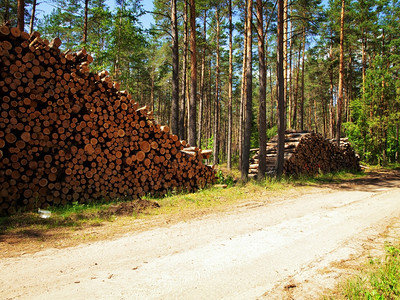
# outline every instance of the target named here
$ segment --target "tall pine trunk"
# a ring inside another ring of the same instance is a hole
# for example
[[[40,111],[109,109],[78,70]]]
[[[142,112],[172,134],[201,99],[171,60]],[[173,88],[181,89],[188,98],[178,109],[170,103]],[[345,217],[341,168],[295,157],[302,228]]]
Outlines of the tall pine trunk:
[[[247,3],[246,29],[247,33],[246,37],[247,41],[246,54],[247,57],[246,62],[246,92],[244,122],[244,135],[243,150],[241,170],[241,179],[244,183],[248,180],[248,176],[250,153],[250,139],[251,135],[252,115],[252,0],[248,0]]]
[[[120,5],[121,7],[118,12],[119,17],[119,21],[117,39],[117,51],[114,60],[114,78],[117,79],[120,72],[119,67],[120,62],[121,44],[121,38],[122,40],[121,34],[122,22],[122,18],[124,13],[125,5],[125,0],[122,0]]]
[[[239,112],[240,110],[239,117],[239,169],[242,170],[242,163],[244,144],[244,124],[245,98],[247,85],[246,83],[246,79],[247,55],[247,21],[245,21],[244,28],[244,40],[242,64],[242,71],[241,94],[240,105]],[[245,20],[247,20],[247,10],[245,10]],[[246,0],[245,1],[245,6],[247,2]]]
[[[314,103],[314,108],[313,106],[314,112],[314,130],[317,134],[318,132],[318,123],[317,108],[317,101],[315,96],[313,101]]]
[[[287,121],[288,120],[287,128],[291,129],[293,126],[292,122],[293,108],[293,84],[292,67],[293,47],[293,43],[294,39],[290,33],[289,50],[289,65],[288,69],[289,74],[288,85],[288,102],[289,104]],[[291,32],[292,27],[292,23],[291,22],[290,30]]]
[[[270,114],[270,128],[272,128],[273,127],[275,123],[274,122],[274,107],[276,103],[276,99],[274,96],[274,88],[272,79],[273,75],[273,68],[271,65],[270,70],[269,82],[270,84],[270,101],[271,105]]]
[[[5,0],[5,4],[3,18],[5,23],[7,23],[10,19],[10,7],[9,0]]]
[[[344,38],[344,18],[345,4],[345,0],[342,0],[341,14],[340,29],[340,48],[339,71],[339,79],[338,92],[337,115],[337,120],[336,141],[338,146],[340,145],[340,141],[342,117],[343,94],[343,87],[344,65],[344,50],[343,46]]]
[[[20,31],[24,31],[24,18],[25,4],[24,0],[18,0],[17,15],[17,26]]]
[[[188,27],[187,12],[188,8],[187,1],[184,1],[183,24],[184,32],[183,36],[183,40],[182,75],[182,88],[180,100],[179,127],[179,137],[182,139],[186,139],[185,121],[186,111],[187,86],[187,71],[188,49]]]
[[[265,53],[265,45],[263,25],[263,13],[262,0],[257,0],[257,25],[258,41],[259,63],[259,80],[260,84],[259,93],[259,118],[258,122],[259,138],[259,160],[258,175],[258,179],[262,179],[265,177],[266,167],[266,76]]]
[[[213,132],[212,131],[213,128],[212,123],[212,109],[213,105],[212,96],[212,87],[211,80],[207,80],[207,89],[205,97],[206,97],[205,101],[207,104],[207,111],[206,109],[207,115],[207,143],[211,140]],[[212,78],[212,64],[211,60],[209,60],[208,65],[208,78]]]
[[[293,118],[292,124],[296,130],[298,128],[297,119],[297,114],[298,98],[299,86],[300,70],[300,66],[302,54],[302,41],[301,41],[299,46],[299,50],[297,63],[296,76],[296,82],[294,94],[293,114],[292,118]]]
[[[85,0],[84,17],[83,35],[83,36],[82,40],[84,45],[88,44],[87,43],[88,27],[88,4],[89,0]]]
[[[214,157],[213,164],[219,164],[219,147],[220,149],[219,141],[220,135],[219,137],[220,117],[220,103],[219,88],[220,82],[219,84],[220,76],[220,44],[219,46],[220,39],[219,34],[220,36],[220,26],[219,11],[219,6],[216,10],[217,34],[216,62],[216,74],[215,72],[216,80],[215,87],[214,120],[214,146],[213,159]]]
[[[395,161],[398,162],[399,162],[399,152],[400,148],[399,131],[399,123],[397,123],[396,126],[396,135],[397,145],[395,155]]]
[[[232,98],[233,76],[233,47],[232,49],[233,41],[233,35],[232,12],[232,0],[229,0],[229,13],[228,11],[229,17],[229,72],[228,95],[228,128],[227,151],[227,168],[230,169],[233,167],[231,165],[232,161],[232,105]]]
[[[205,73],[206,47],[204,47],[203,50],[202,55],[202,59],[200,77],[200,95],[199,104],[198,117],[197,144],[200,148],[201,147],[202,139],[203,119],[204,104],[205,106],[204,99],[204,91]],[[203,33],[204,41],[206,41],[206,24],[205,26],[206,20],[206,13],[204,16],[204,29]]]
[[[188,134],[188,141],[190,145],[194,146],[196,143],[196,109],[197,87],[197,60],[196,51],[197,53],[196,44],[196,15],[195,0],[190,0],[190,35],[191,57],[191,81],[190,88],[191,88],[189,104],[189,116],[188,125],[189,129]]]
[[[172,48],[172,92],[171,115],[171,130],[173,134],[178,134],[179,118],[179,59],[178,36],[177,18],[176,5],[176,0],[171,0],[171,26]]]
[[[155,109],[154,99],[155,83],[154,72],[155,72],[154,68],[152,68],[151,75],[151,84],[150,95],[150,99],[151,111],[153,111],[154,113]]]
[[[284,101],[285,105],[284,109],[285,111],[284,118],[285,116],[284,124],[285,130],[287,127],[287,121],[286,116],[287,116],[286,112],[288,105],[288,52],[288,4],[288,0],[284,0],[283,7],[284,11],[283,20],[283,36],[283,58],[284,80]]]
[[[366,53],[367,41],[364,30],[362,30],[362,96],[363,100],[365,99],[366,83],[366,69],[367,65],[366,60]]]
[[[302,85],[301,92],[300,107],[299,116],[300,126],[300,130],[304,130],[304,104],[305,96],[304,98],[305,86],[304,82],[305,80],[305,39],[306,35],[305,28],[303,25],[303,36],[302,43],[303,47],[302,54],[302,70],[301,83],[302,81],[301,87]]]
[[[329,72],[330,76],[330,102],[329,107],[330,123],[329,121],[330,127],[330,137],[332,140],[335,136],[335,131],[334,102],[334,93],[333,74],[333,47],[331,43],[330,48],[330,55],[329,53],[330,63],[331,63]]]
[[[33,0],[32,4],[32,8],[30,22],[30,28],[29,26],[30,30],[30,34],[32,34],[33,30],[34,23],[35,19],[36,11],[36,7],[37,1],[35,0]]]
[[[277,176],[279,177],[283,174],[284,155],[285,133],[285,95],[284,90],[285,86],[284,79],[284,37],[284,4],[283,0],[278,0],[278,15],[277,38],[277,71],[278,93],[278,138],[277,153],[276,168]]]

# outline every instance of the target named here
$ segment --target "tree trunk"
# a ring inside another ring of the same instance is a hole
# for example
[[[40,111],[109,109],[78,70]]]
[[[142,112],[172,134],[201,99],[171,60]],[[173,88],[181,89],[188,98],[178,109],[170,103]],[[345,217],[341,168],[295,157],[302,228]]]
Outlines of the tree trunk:
[[[35,20],[36,6],[37,1],[35,0],[33,0],[32,5],[32,9],[30,21],[30,34],[32,34],[33,30],[34,22]]]
[[[247,0],[247,15],[246,22],[247,24],[246,29],[247,33],[246,37],[247,41],[246,56],[247,56],[246,69],[246,91],[245,112],[244,119],[245,123],[244,134],[243,151],[241,171],[241,179],[244,183],[248,180],[248,176],[250,153],[250,139],[251,135],[252,115],[252,0]]]
[[[381,108],[382,113],[380,113],[380,119],[379,126],[381,127],[382,143],[381,141],[382,153],[382,164],[386,166],[387,160],[387,131],[386,118],[383,117],[383,112],[388,110],[388,104],[386,100],[385,99],[385,88],[386,84],[384,75],[382,75],[381,92],[380,106]],[[385,57],[385,31],[383,28],[382,33],[382,57]],[[389,69],[389,65],[387,65],[388,70]]]
[[[205,78],[204,78],[206,70],[206,55],[207,47],[204,47],[203,51],[203,55],[201,64],[200,85],[200,97],[199,118],[198,125],[197,140],[197,144],[200,148],[201,147],[203,132],[203,128],[204,118],[203,116],[204,112],[204,108],[206,105],[204,98]],[[204,13],[203,31],[203,35],[204,41],[207,41],[207,10],[205,10]]]
[[[205,73],[205,54],[206,48],[203,49],[201,68],[200,79],[200,97],[199,101],[198,120],[197,143],[198,146],[201,147],[202,139],[203,118],[204,102],[204,83],[205,77],[204,79]]]
[[[284,155],[285,133],[285,116],[285,105],[284,90],[285,86],[284,81],[284,31],[284,0],[278,0],[278,15],[277,38],[277,70],[278,92],[278,118],[277,122],[278,128],[278,136],[277,155],[276,168],[277,176],[279,177],[283,174]]]
[[[155,70],[153,69],[152,68],[151,77],[151,84],[150,97],[150,101],[151,109],[154,113],[155,108],[154,101],[154,95],[155,85],[154,74]]]
[[[399,123],[397,123],[396,126],[396,135],[397,145],[395,155],[395,161],[398,162],[399,162],[399,152],[400,148],[399,133]]]
[[[198,146],[201,147],[203,131],[203,125],[204,119],[203,115],[205,103],[204,97],[205,81],[205,77],[206,47],[204,47],[202,55],[201,75],[200,84],[200,101],[199,105],[198,122],[197,143]],[[204,11],[203,35],[204,41],[207,41],[206,30],[206,17],[207,19],[206,11]]]
[[[364,30],[362,30],[362,95],[363,101],[365,98],[366,80],[366,45],[367,41]]]
[[[10,15],[9,11],[10,9],[9,0],[5,0],[5,3],[4,16],[3,15],[4,21],[5,23],[9,21]]]
[[[265,54],[265,45],[263,25],[263,13],[262,0],[257,0],[257,23],[258,41],[259,63],[259,80],[260,84],[259,107],[259,118],[258,122],[259,136],[259,156],[258,179],[260,180],[265,178],[266,166],[266,77]]]
[[[300,66],[302,54],[302,41],[300,42],[298,58],[297,62],[296,79],[296,84],[294,94],[294,100],[293,115],[293,119],[292,123],[295,129],[299,128],[298,127],[297,122],[297,110],[298,100],[299,84]]]
[[[353,68],[353,58],[352,54],[350,54],[349,61],[349,72],[347,84],[347,95],[346,114],[346,122],[350,122],[351,120],[351,110],[350,112],[351,103],[353,99],[353,88],[352,90],[353,84],[353,78],[354,72],[353,72],[355,68]]]
[[[288,126],[287,126],[290,130],[293,126],[292,122],[293,108],[293,85],[292,80],[293,82],[292,69],[293,45],[293,37],[290,37],[289,46],[289,70],[288,89],[288,104],[289,102],[288,114],[289,114],[287,118],[288,122]]]
[[[229,72],[228,95],[228,129],[227,152],[227,167],[229,170],[233,167],[231,165],[232,159],[232,104],[232,99],[233,77],[233,46],[232,48],[233,40],[233,35],[232,12],[232,0],[229,0]]]
[[[307,130],[310,131],[312,130],[312,112],[311,99],[308,106],[307,123]]]
[[[158,93],[158,116],[160,117],[158,117],[161,124],[162,118],[162,114],[161,103],[162,93],[163,95],[162,90],[162,88]]]
[[[322,129],[324,138],[327,138],[327,125],[328,117],[327,112],[328,102],[325,97],[321,104],[322,108],[322,119],[323,125]]]
[[[242,71],[241,94],[240,109],[239,118],[240,118],[239,123],[239,169],[242,170],[242,163],[244,144],[244,118],[246,87],[247,89],[246,78],[247,56],[247,21],[245,21],[244,28],[244,40],[242,66]],[[245,10],[245,20],[247,20],[247,10]],[[245,0],[245,6],[247,2]]]
[[[171,111],[171,130],[173,134],[178,134],[179,124],[179,59],[178,36],[177,18],[176,5],[176,0],[171,0],[171,26],[172,48],[172,101],[171,106],[172,104]]]
[[[219,164],[219,141],[220,135],[219,137],[220,130],[219,132],[220,122],[220,105],[219,88],[220,82],[219,84],[220,74],[220,44],[219,46],[220,38],[220,25],[219,12],[219,8],[217,5],[216,14],[217,29],[216,36],[217,41],[216,54],[216,71],[215,75],[216,77],[215,95],[214,123],[214,146],[213,161],[214,165]]]
[[[333,47],[331,43],[330,48],[330,54],[329,54],[331,66],[329,71],[330,73],[330,102],[329,107],[330,123],[329,121],[330,127],[330,137],[332,140],[335,136],[335,131],[334,102],[334,96],[333,73]]]
[[[305,28],[303,25],[303,39],[302,43],[303,47],[302,58],[302,72],[301,83],[302,81],[301,95],[299,116],[300,122],[300,130],[304,130],[304,95],[305,87],[304,83],[305,75],[305,67],[304,69],[305,63],[305,39],[306,35]]]
[[[340,49],[339,72],[339,81],[338,92],[337,115],[337,125],[336,138],[336,142],[338,146],[340,145],[341,125],[343,96],[343,86],[344,64],[344,50],[343,46],[344,36],[344,18],[345,4],[345,0],[342,0],[341,16],[340,37]]]
[[[88,4],[89,0],[85,0],[84,18],[83,35],[83,44],[86,45],[87,43],[88,25]]]
[[[269,80],[270,84],[270,101],[271,105],[270,116],[270,127],[271,129],[274,125],[274,108],[276,100],[274,96],[274,88],[272,80],[273,72],[273,68],[271,65],[270,72]]]
[[[24,17],[25,5],[24,0],[18,0],[17,17],[17,26],[20,31],[24,31]]]
[[[318,124],[317,109],[317,101],[315,96],[314,98],[314,129],[317,134],[318,132]]]
[[[195,0],[190,0],[190,34],[191,56],[191,89],[189,105],[188,136],[188,141],[191,146],[194,146],[196,143],[196,109],[197,87],[197,65],[196,50],[197,52],[196,45],[196,15]]]
[[[186,139],[185,121],[186,111],[187,86],[187,69],[188,47],[188,29],[187,12],[188,8],[187,1],[184,1],[183,24],[184,31],[183,38],[183,58],[182,65],[182,88],[180,100],[179,127],[179,137],[184,140]]]
[[[284,0],[283,7],[284,11],[283,20],[284,27],[283,28],[283,57],[284,79],[284,97],[285,105],[284,109],[285,111],[284,118],[285,116],[284,124],[285,130],[287,127],[287,117],[286,119],[287,114],[286,113],[288,105],[288,92],[287,94],[288,88],[288,54],[287,56],[288,50],[288,0]]]
[[[125,6],[125,0],[122,0],[120,5],[121,7],[121,9],[119,11],[119,22],[117,40],[117,52],[115,56],[114,65],[114,78],[117,79],[119,72],[119,64],[121,49],[121,41],[122,37],[121,37],[122,17]]]
[[[212,87],[211,80],[208,80],[207,85],[206,98],[207,108],[207,143],[209,143],[209,142],[212,137],[213,132],[212,131],[213,126],[212,125],[212,109],[213,105],[212,96]],[[208,63],[208,78],[212,78],[212,64],[211,59]]]

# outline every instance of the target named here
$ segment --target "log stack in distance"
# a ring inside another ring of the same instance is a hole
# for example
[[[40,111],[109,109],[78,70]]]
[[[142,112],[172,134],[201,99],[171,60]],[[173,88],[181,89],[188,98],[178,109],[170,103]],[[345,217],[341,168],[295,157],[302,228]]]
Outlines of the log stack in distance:
[[[292,131],[285,134],[285,141],[284,166],[283,173],[287,175],[313,175],[319,173],[324,173],[335,172],[343,170],[352,171],[360,171],[359,157],[355,152],[346,138],[341,139],[340,147],[337,146],[336,141],[323,138],[323,136],[317,133],[304,131],[300,132],[294,132]],[[267,171],[270,175],[275,173],[275,167],[277,148],[277,135],[267,143]],[[256,176],[258,169],[258,149],[252,149],[255,153],[251,159],[250,164],[250,174]]]
[[[164,194],[171,189],[194,191],[216,181],[214,168],[203,164],[203,159],[209,157],[210,152],[188,145],[170,132],[168,126],[161,126],[155,122],[152,114],[147,107],[140,108],[127,92],[119,90],[119,85],[111,80],[106,71],[96,74],[89,71],[89,65],[94,59],[84,50],[74,53],[60,51],[61,41],[57,38],[50,42],[41,38],[37,31],[30,35],[3,24],[0,28],[0,179],[0,215],[12,214],[20,209],[30,210],[77,201],[83,203],[104,199],[127,197],[135,198],[148,194]]]

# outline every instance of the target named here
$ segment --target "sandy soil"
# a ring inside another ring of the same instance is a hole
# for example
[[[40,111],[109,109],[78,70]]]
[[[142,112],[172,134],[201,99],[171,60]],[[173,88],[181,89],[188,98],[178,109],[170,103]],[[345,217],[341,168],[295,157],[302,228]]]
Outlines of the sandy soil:
[[[310,194],[272,202],[265,198],[244,203],[227,212],[207,215],[197,219],[136,233],[130,233],[117,239],[97,242],[63,249],[47,249],[43,251],[0,260],[0,299],[314,299],[353,271],[369,255],[379,255],[385,241],[394,241],[400,234],[400,177],[398,173],[390,176],[376,176],[363,181],[317,188]]]

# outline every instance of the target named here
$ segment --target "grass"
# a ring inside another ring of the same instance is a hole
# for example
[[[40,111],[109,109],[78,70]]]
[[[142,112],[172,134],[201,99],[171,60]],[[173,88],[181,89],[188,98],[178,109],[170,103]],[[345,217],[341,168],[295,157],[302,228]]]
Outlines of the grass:
[[[48,209],[51,210],[51,217],[46,219],[41,218],[36,212],[29,212],[19,213],[15,215],[0,218],[0,234],[11,233],[22,233],[27,230],[41,232],[55,228],[77,228],[85,225],[94,226],[105,221],[111,221],[114,217],[103,213],[112,203],[106,204],[102,203],[94,204],[80,204],[76,202],[65,206],[59,207],[52,207]]]
[[[354,174],[343,172],[332,174],[321,174],[313,177],[309,176],[295,177],[283,177],[278,179],[273,177],[268,177],[262,181],[251,180],[245,184],[236,183],[240,174],[234,170],[230,171],[223,167],[217,170],[218,176],[218,182],[226,185],[226,188],[215,187],[211,187],[201,190],[196,193],[181,193],[177,194],[171,193],[163,197],[157,198],[150,196],[145,197],[146,200],[155,201],[160,205],[160,208],[152,209],[148,210],[141,214],[134,214],[131,216],[138,217],[145,215],[149,215],[172,214],[186,210],[206,209],[215,208],[232,204],[244,198],[258,197],[265,195],[273,196],[282,193],[290,188],[309,186],[313,186],[330,183],[338,183],[363,176],[363,174]],[[115,217],[105,212],[112,205],[118,204],[118,198],[114,202],[108,203],[104,203],[80,204],[77,202],[60,207],[50,207],[51,217],[47,219],[42,219],[37,213],[33,212],[18,213],[12,216],[0,218],[0,234],[10,232],[14,232],[22,228],[35,228],[39,230],[43,230],[60,227],[78,227],[86,225],[95,225],[107,221],[113,221]]]
[[[400,246],[385,245],[386,255],[384,259],[370,259],[368,265],[365,266],[360,273],[354,277],[349,279],[344,283],[340,285],[334,296],[328,296],[324,299],[371,299],[375,300],[400,299]]]
[[[342,173],[321,175],[313,177],[283,177],[279,179],[273,178],[267,178],[263,181],[250,180],[247,184],[238,183],[239,172],[221,167],[218,171],[219,177],[220,187],[211,187],[201,190],[196,193],[174,193],[158,198],[148,196],[143,199],[158,203],[160,207],[146,209],[140,212],[134,212],[127,216],[118,216],[109,211],[109,207],[123,204],[117,199],[111,203],[103,203],[81,204],[77,202],[60,207],[50,207],[51,217],[47,219],[42,219],[37,212],[27,212],[0,218],[0,239],[12,237],[25,238],[35,237],[39,239],[60,233],[67,234],[96,227],[105,225],[105,223],[112,223],[115,231],[132,230],[133,220],[141,219],[151,221],[154,217],[179,221],[201,216],[208,213],[224,211],[238,204],[242,201],[265,200],[290,194],[298,194],[300,190],[305,190],[310,187],[328,183],[338,183],[363,176],[359,174]]]
[[[311,185],[325,184],[332,183],[341,183],[346,181],[355,179],[360,178],[366,176],[366,173],[362,172],[355,173],[351,173],[344,171],[343,171],[335,173],[319,174],[315,176],[303,176],[290,179],[295,183],[303,183]]]
[[[382,170],[380,169],[393,170],[399,170],[400,168],[400,163],[398,162],[387,163],[383,166],[379,165],[371,165],[365,162],[361,162],[360,164],[366,168],[371,171]]]

